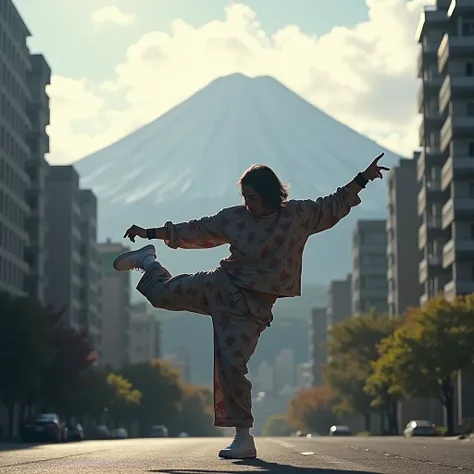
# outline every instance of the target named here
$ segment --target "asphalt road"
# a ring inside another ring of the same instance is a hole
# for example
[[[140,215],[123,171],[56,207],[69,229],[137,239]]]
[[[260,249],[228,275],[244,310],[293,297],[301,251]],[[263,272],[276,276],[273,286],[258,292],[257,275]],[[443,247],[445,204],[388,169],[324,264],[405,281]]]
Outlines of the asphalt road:
[[[54,445],[29,446],[21,445],[0,445],[0,473],[29,473],[119,474],[152,473],[175,474],[224,474],[238,472],[252,472],[282,474],[401,473],[413,473],[448,474],[452,472],[474,472],[474,442],[468,441],[437,439],[370,438],[337,438],[320,437],[311,439],[301,438],[257,438],[260,459],[249,461],[234,461],[217,459],[217,452],[226,443],[227,439],[212,438],[166,439],[142,439],[111,441],[92,441]]]

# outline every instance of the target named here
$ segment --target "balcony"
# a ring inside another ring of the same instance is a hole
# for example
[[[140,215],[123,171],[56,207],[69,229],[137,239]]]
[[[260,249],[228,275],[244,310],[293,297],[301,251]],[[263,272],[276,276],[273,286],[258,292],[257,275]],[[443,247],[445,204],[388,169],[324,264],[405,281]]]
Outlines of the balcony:
[[[442,228],[443,230],[447,228],[453,223],[454,219],[454,201],[451,197],[443,207],[442,210]]]
[[[418,194],[417,203],[418,201],[418,215],[422,215],[426,208],[426,189],[423,185]]]
[[[417,177],[418,181],[421,181],[425,174],[426,170],[429,166],[443,166],[445,158],[441,151],[439,147],[431,146],[425,146],[421,151],[420,155],[417,160]]]
[[[431,180],[426,182],[426,183],[423,187],[423,184],[418,194],[418,215],[422,214],[426,208],[427,196],[432,196],[436,194],[436,193],[440,194],[441,188],[441,181],[435,180]],[[436,196],[433,197],[436,199]]]
[[[419,250],[421,250],[426,246],[427,240],[427,226],[425,222],[423,222],[420,226],[418,230],[418,246]]]
[[[455,178],[474,178],[474,158],[466,156],[456,156],[454,159],[451,155],[448,159],[442,169],[441,176],[441,188],[444,192],[450,185]]]
[[[449,227],[453,223],[455,219],[462,219],[464,218],[471,219],[474,214],[474,198],[469,198],[450,198],[442,208],[442,228],[443,230]]]
[[[461,295],[470,294],[474,292],[474,280],[452,280],[444,285],[444,295],[447,300],[453,300],[456,296]]]
[[[449,267],[454,263],[455,259],[455,250],[454,241],[455,240],[451,239],[444,245],[443,250],[443,260],[442,264],[444,269],[448,268]]]
[[[419,266],[419,282],[422,284],[427,280],[428,276],[428,266],[426,258],[424,258],[420,261]]]
[[[440,147],[442,152],[445,152],[448,148],[453,138],[468,139],[472,137],[474,128],[474,117],[449,115],[446,119],[441,129],[440,136]]]
[[[445,34],[438,49],[438,70],[441,72],[445,70],[450,57],[455,57],[459,58],[464,56],[471,57],[474,50],[474,36],[450,36],[449,34]]]
[[[428,277],[428,271],[430,267],[438,267],[442,265],[443,257],[442,252],[435,252],[429,254],[419,262],[419,280],[421,284],[426,281]]]
[[[467,14],[473,14],[474,12],[474,3],[470,0],[452,0],[450,6],[448,10],[448,16],[451,17],[457,13],[462,14],[460,13]]]
[[[453,99],[464,98],[474,98],[474,77],[462,76],[448,76],[444,80],[439,92],[439,112],[444,113],[448,108],[449,104]]]
[[[461,261],[465,260],[469,261],[474,259],[474,241],[470,239],[456,239],[458,240],[451,239],[444,245],[443,250],[443,268],[447,268],[454,263],[457,257]]]

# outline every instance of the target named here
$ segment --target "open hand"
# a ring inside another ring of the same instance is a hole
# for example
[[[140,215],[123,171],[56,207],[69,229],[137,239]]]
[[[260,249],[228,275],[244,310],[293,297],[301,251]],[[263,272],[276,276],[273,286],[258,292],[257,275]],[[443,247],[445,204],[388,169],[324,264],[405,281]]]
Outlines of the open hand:
[[[131,242],[135,242],[135,239],[137,236],[141,238],[146,238],[146,229],[140,227],[136,225],[132,225],[125,233],[123,237],[124,238],[129,238]]]
[[[372,181],[377,178],[383,179],[382,171],[389,171],[389,168],[383,166],[379,166],[378,163],[380,159],[384,156],[384,153],[380,153],[375,159],[363,173],[363,175],[367,180]]]

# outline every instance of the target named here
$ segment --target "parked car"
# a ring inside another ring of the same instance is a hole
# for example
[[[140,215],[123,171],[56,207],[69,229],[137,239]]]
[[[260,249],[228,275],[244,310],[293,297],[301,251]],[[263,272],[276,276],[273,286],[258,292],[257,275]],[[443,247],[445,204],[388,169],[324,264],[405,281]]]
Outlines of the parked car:
[[[99,425],[94,429],[93,434],[93,439],[100,440],[110,439],[110,432],[107,426],[105,425]]]
[[[406,426],[403,433],[404,437],[421,436],[437,436],[436,425],[426,420],[411,420]]]
[[[329,436],[352,436],[352,433],[349,427],[345,425],[332,425],[329,431]]]
[[[83,441],[84,439],[84,430],[81,424],[79,423],[72,422],[67,426],[68,432],[68,441]]]
[[[45,413],[33,416],[26,420],[22,427],[21,434],[22,440],[25,442],[45,441],[56,442],[64,442],[68,441],[68,429],[66,425],[56,413]]]
[[[163,425],[153,425],[150,432],[150,437],[155,438],[167,437],[169,436],[168,431],[168,429]]]
[[[124,428],[118,428],[111,431],[111,438],[114,439],[127,439],[128,437],[128,433],[126,429]]]

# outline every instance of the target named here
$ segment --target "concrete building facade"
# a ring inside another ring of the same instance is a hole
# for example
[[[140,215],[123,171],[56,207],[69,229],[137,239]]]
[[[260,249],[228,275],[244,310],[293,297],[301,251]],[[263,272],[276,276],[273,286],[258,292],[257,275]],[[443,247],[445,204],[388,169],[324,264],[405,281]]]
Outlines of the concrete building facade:
[[[24,257],[29,244],[29,237],[25,227],[29,214],[29,207],[26,197],[30,184],[30,179],[26,171],[28,161],[30,157],[30,151],[26,138],[31,127],[27,111],[27,107],[30,101],[30,91],[28,85],[28,77],[31,66],[30,54],[27,45],[27,39],[31,34],[13,4],[10,0],[0,2],[0,290],[6,291],[17,296],[24,295],[29,269]]]
[[[426,268],[426,260],[421,258],[418,246],[418,238],[419,218],[416,206],[412,204],[416,202],[418,193],[417,172],[417,160],[420,155],[416,152],[413,159],[401,159],[397,167],[392,168],[388,176],[388,201],[387,236],[387,279],[388,289],[387,298],[389,314],[393,316],[403,314],[408,307],[417,307],[421,296],[420,275]]]
[[[351,317],[352,313],[352,275],[348,274],[345,280],[335,280],[330,282],[328,293],[328,302],[326,320],[327,332],[331,329],[332,325]]]
[[[419,245],[424,254],[425,260],[429,260],[429,254],[441,255],[441,259],[435,259],[432,265],[426,263],[427,271],[422,274],[424,288],[421,303],[441,292],[448,298],[474,291],[474,254],[470,249],[474,236],[474,147],[474,6],[469,0],[438,1],[436,8],[424,11],[417,32],[417,40],[421,44],[418,63],[418,75],[422,79],[419,95],[419,110],[423,118],[420,130],[420,144],[422,148],[418,169],[418,178],[420,185],[418,208],[422,220],[419,235]]]
[[[385,218],[375,220],[357,220],[353,233],[352,243],[353,253],[352,288],[352,315],[356,316],[374,309],[379,313],[387,313],[387,243],[386,222]]]
[[[45,156],[49,151],[49,137],[45,130],[50,122],[49,98],[46,92],[46,87],[50,84],[51,70],[43,55],[31,55],[31,68],[28,75],[28,85],[30,93],[30,100],[27,107],[27,113],[31,127],[27,134],[27,141],[30,151],[30,155],[25,167],[30,179],[30,185],[27,192],[27,201],[30,211],[26,224],[26,228],[29,238],[29,244],[25,252],[25,259],[29,266],[29,272],[26,279],[24,288],[27,293],[42,303],[46,303],[47,274],[46,276],[47,244],[46,237],[47,233],[46,210],[47,201],[46,183],[50,166],[46,161]]]
[[[312,378],[312,386],[317,387],[324,385],[323,366],[327,360],[325,344],[327,340],[327,308],[325,307],[312,308],[309,332],[309,347]]]
[[[417,31],[417,40],[421,46],[418,59],[418,76],[422,79],[419,94],[419,111],[423,118],[420,130],[420,143],[422,150],[418,164],[418,178],[420,185],[418,208],[422,221],[419,232],[419,246],[427,261],[430,254],[441,255],[441,261],[435,260],[436,265],[427,265],[427,272],[422,275],[424,291],[420,299],[422,303],[442,292],[446,298],[451,299],[458,295],[474,292],[474,3],[470,0],[438,0],[435,8],[427,10],[422,14]],[[459,373],[457,389],[457,405],[458,421],[473,415],[474,382],[464,383]]]
[[[137,363],[148,362],[155,358],[155,322],[153,316],[148,310],[150,304],[143,302],[142,302],[131,305],[130,330],[130,363],[134,364]]]
[[[120,244],[109,241],[98,244],[99,257],[101,268],[101,289],[100,302],[102,329],[102,338],[101,351],[99,357],[99,363],[104,366],[110,366],[117,369],[130,361],[130,328],[131,306],[130,292],[131,272],[116,272],[111,264],[117,255],[130,250],[131,249]]]
[[[97,201],[95,195],[89,190],[80,190],[79,185],[79,177],[73,166],[52,166],[49,170],[46,183],[47,193],[46,218],[48,224],[47,235],[47,250],[48,254],[46,302],[56,307],[65,309],[64,317],[67,324],[78,330],[88,330],[95,346],[99,350],[101,329],[99,299],[100,269],[98,265],[97,242]]]

